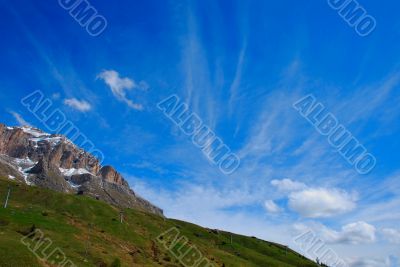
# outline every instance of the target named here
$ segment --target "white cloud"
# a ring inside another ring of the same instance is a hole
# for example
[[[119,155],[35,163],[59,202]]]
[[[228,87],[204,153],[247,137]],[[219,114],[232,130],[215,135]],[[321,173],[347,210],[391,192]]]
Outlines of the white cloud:
[[[267,211],[267,212],[272,213],[278,213],[282,211],[282,209],[272,200],[268,200],[264,202],[264,206]]]
[[[86,112],[92,109],[91,105],[88,102],[83,100],[81,101],[75,98],[70,98],[72,99],[66,99],[64,100],[64,104],[68,106],[81,112]]]
[[[293,181],[290,179],[285,179],[281,180],[272,180],[270,184],[278,188],[279,191],[288,192],[296,191],[301,190],[306,188],[306,185],[300,182]]]
[[[16,120],[21,126],[31,126],[30,123],[27,122],[20,114],[13,111],[9,111],[9,112]]]
[[[58,100],[61,96],[61,94],[59,93],[53,93],[52,96],[53,101],[54,100]]]
[[[375,242],[376,238],[376,229],[374,226],[362,221],[361,221],[353,223],[349,224],[348,224],[342,227],[342,231],[340,232],[338,237],[336,241],[336,243],[341,243],[360,244],[371,243]]]
[[[395,229],[387,228],[386,228],[382,230],[382,233],[386,240],[387,239],[390,243],[399,244],[400,244],[400,231]]]
[[[350,211],[354,209],[356,205],[355,202],[355,197],[347,193],[347,192],[336,189],[316,188],[311,188],[300,191],[291,193],[289,196],[289,207],[304,217],[312,218],[325,217],[329,217],[345,213]]]
[[[126,103],[130,107],[136,110],[143,110],[143,105],[135,103],[131,100],[126,97],[126,92],[135,88],[142,88],[147,90],[148,86],[145,82],[140,82],[138,86],[135,81],[129,78],[121,78],[119,73],[113,70],[105,70],[98,75],[98,78],[102,79],[110,88],[113,94],[118,100]]]
[[[376,242],[376,229],[374,226],[363,221],[360,221],[348,224],[341,227],[341,231],[337,231],[327,227],[325,225],[315,222],[304,224],[294,224],[294,230],[299,234],[311,231],[314,233],[316,238],[320,239],[324,242],[328,244],[350,244],[354,245],[365,244],[370,244]]]
[[[349,267],[389,267],[390,265],[390,260],[388,259],[374,259],[356,258],[352,258],[347,260],[348,264]]]

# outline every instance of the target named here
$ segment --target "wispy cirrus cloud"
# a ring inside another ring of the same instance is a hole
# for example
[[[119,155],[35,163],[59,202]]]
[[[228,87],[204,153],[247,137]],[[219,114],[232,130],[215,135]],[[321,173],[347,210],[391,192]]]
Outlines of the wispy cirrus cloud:
[[[13,111],[9,111],[9,112],[21,126],[31,126],[31,124],[24,119],[19,113]]]
[[[292,81],[282,81],[281,90],[272,91],[265,98],[260,100],[262,107],[255,105],[251,106],[255,112],[251,113],[247,129],[242,128],[241,133],[243,138],[239,154],[243,161],[234,181],[221,181],[221,188],[229,189],[248,187],[242,192],[252,197],[245,200],[247,205],[265,212],[264,216],[274,220],[273,214],[279,211],[281,221],[286,217],[299,219],[310,218],[328,222],[332,229],[327,228],[326,233],[330,242],[340,247],[351,246],[355,244],[361,244],[372,247],[376,246],[376,228],[370,222],[382,214],[382,209],[378,209],[374,212],[377,216],[365,216],[358,218],[357,214],[364,211],[368,213],[370,206],[369,200],[359,200],[359,196],[353,191],[357,191],[363,194],[362,189],[367,179],[373,184],[373,177],[368,177],[361,183],[356,178],[357,174],[353,173],[323,138],[294,112],[292,104],[304,94],[305,88],[310,86],[299,86],[290,91],[284,91],[291,86]],[[210,226],[203,218],[208,218],[222,213],[222,209],[231,211],[232,207],[213,207],[209,202],[181,199],[186,204],[184,210],[179,211],[177,217]],[[321,98],[329,106],[333,106],[332,111],[344,117],[343,122],[351,122],[351,113],[355,111],[349,99],[341,99],[331,95]],[[188,176],[198,178],[202,176],[211,177],[215,176],[205,174],[207,166],[200,167],[199,160],[190,160],[193,154],[186,158],[187,144],[177,145],[179,149],[179,156],[185,155],[184,162],[193,169],[199,169],[198,173]],[[192,87],[191,103],[198,98],[194,95],[205,93]],[[297,79],[298,63],[290,73],[291,79]],[[389,214],[393,217],[398,215],[394,202]],[[351,99],[357,103],[366,101],[363,94],[359,92],[359,99]],[[202,108],[209,108],[207,98],[202,98],[204,102]],[[296,177],[296,180],[288,179],[276,180],[277,177]],[[172,205],[166,209],[176,211],[177,205]],[[394,187],[388,187],[382,191],[386,193]],[[362,122],[354,121],[355,125],[362,125]],[[345,111],[340,110],[336,111],[336,107],[342,107]],[[252,219],[248,216],[244,221],[248,222]],[[363,206],[358,205],[360,201],[364,201]],[[340,104],[347,103],[345,108]],[[368,109],[364,113],[371,113]],[[196,210],[197,214],[190,211]],[[225,228],[230,228],[224,223]]]
[[[238,92],[241,85],[246,54],[247,48],[247,42],[245,41],[239,55],[234,78],[230,87],[229,111],[230,114],[232,114],[234,107],[234,105],[238,96]]]

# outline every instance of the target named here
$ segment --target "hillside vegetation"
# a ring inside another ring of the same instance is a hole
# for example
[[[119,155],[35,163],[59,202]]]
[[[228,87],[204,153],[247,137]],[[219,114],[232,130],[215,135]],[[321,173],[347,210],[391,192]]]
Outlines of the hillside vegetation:
[[[185,222],[165,218],[137,210],[125,209],[122,224],[120,220],[120,210],[103,202],[83,196],[63,194],[41,188],[27,186],[0,176],[0,195],[1,199],[0,218],[0,267],[49,266],[59,266],[51,263],[57,259],[56,253],[46,259],[52,249],[57,248],[65,254],[69,261],[78,266],[165,266],[170,267],[183,265],[157,238],[162,234],[172,229],[189,240],[188,246],[197,248],[206,259],[215,266],[236,266],[289,267],[293,266],[304,267],[318,266],[298,254],[279,245],[253,238],[220,231],[207,229]],[[28,249],[46,238],[52,242],[51,247],[46,251],[36,250],[38,257]],[[8,207],[3,209],[6,194],[9,184],[12,188],[11,195]],[[207,267],[207,261],[203,261],[200,267]],[[66,262],[65,267],[73,266]],[[45,236],[41,237],[38,231]]]

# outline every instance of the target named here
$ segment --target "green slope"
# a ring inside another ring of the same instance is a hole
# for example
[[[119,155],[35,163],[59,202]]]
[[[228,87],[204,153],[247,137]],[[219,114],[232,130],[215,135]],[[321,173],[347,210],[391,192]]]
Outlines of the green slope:
[[[195,246],[214,266],[248,266],[283,267],[298,266],[304,267],[317,265],[298,254],[277,244],[267,242],[254,238],[232,234],[232,245],[230,233],[206,229],[189,223],[175,220],[166,219],[140,211],[128,209],[124,211],[124,223],[119,222],[119,210],[107,204],[87,197],[63,194],[35,187],[31,187],[15,183],[4,178],[0,178],[0,194],[2,206],[6,194],[8,185],[12,185],[12,191],[8,209],[0,208],[0,266],[20,267],[29,266],[59,266],[51,263],[57,255],[52,255],[47,259],[43,256],[37,257],[27,248],[47,239],[53,241],[48,250],[41,251],[44,245],[36,251],[38,255],[47,255],[55,248],[60,248],[67,258],[77,266],[183,266],[161,242],[157,241],[157,237],[170,229],[174,229],[179,232],[179,237],[185,237],[190,241],[185,248],[191,248]],[[35,228],[36,236],[28,235]],[[44,237],[40,238],[39,230],[43,232]]]

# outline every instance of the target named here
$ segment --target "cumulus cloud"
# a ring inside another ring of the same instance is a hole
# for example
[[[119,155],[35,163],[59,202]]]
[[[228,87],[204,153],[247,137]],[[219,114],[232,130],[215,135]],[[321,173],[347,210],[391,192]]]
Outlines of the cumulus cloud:
[[[64,100],[64,104],[72,108],[81,112],[86,112],[90,110],[91,110],[91,106],[88,102],[83,100],[81,101],[75,98],[69,98],[71,99],[66,99]]]
[[[137,85],[134,80],[126,77],[122,78],[119,73],[113,70],[105,70],[98,75],[98,78],[103,80],[110,88],[114,96],[120,101],[124,102],[130,107],[136,110],[143,110],[143,105],[135,103],[127,97],[126,92],[136,88],[140,89],[147,90],[148,86],[145,82],[141,82]]]
[[[31,126],[30,123],[29,123],[18,113],[13,111],[9,111],[9,112],[21,126]]]
[[[272,180],[271,185],[277,188],[280,192],[288,194],[288,205],[290,209],[300,214],[301,216],[309,218],[319,218],[330,217],[348,212],[354,209],[356,205],[355,203],[356,199],[355,196],[350,194],[345,191],[334,188],[316,188],[308,187],[306,184],[286,178],[281,180]]]
[[[289,192],[301,190],[306,188],[306,185],[300,182],[297,182],[290,179],[285,179],[281,180],[273,180],[271,181],[271,185],[275,186],[280,191],[285,192]]]
[[[266,202],[265,200],[264,206],[267,211],[267,212],[272,213],[278,213],[282,211],[282,209],[272,200],[267,200]]]
[[[360,244],[371,243],[375,242],[376,238],[376,229],[374,226],[362,221],[358,221],[360,222],[351,223],[346,225],[342,227],[342,231],[340,232],[339,233],[337,238],[334,243],[341,243]]]
[[[300,234],[312,231],[316,239],[319,239],[328,244],[351,244],[355,245],[362,244],[370,244],[376,241],[376,227],[363,221],[359,221],[353,223],[347,224],[341,227],[342,228],[338,231],[329,228],[322,224],[314,222],[315,223],[301,224],[295,224],[294,227],[295,231]]]
[[[316,188],[310,188],[295,192],[294,192],[289,195],[289,207],[304,217],[311,218],[330,217],[348,212],[354,209],[356,205],[355,202],[355,197],[347,193],[347,192],[336,189]]]
[[[395,229],[387,228],[386,228],[382,230],[382,234],[385,238],[387,240],[391,243],[396,244],[400,244],[400,231]]]
[[[388,259],[374,259],[356,258],[352,258],[347,261],[349,267],[387,267],[392,266],[390,260]]]

